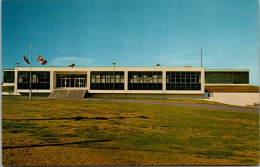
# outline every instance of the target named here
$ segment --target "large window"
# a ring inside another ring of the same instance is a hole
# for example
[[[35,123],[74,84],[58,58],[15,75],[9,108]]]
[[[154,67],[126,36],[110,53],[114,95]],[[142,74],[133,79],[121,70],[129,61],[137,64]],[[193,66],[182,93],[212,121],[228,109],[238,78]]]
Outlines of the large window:
[[[114,72],[111,71],[107,72],[91,72],[91,85],[90,83],[91,90],[124,90],[124,72]]]
[[[201,90],[201,72],[166,72],[166,90]]]
[[[14,83],[14,71],[4,71],[4,83]]]
[[[206,84],[249,84],[249,72],[235,72],[229,71],[231,72],[211,71],[207,71],[209,72],[205,72],[205,80]]]
[[[128,72],[128,90],[162,90],[162,72]]]
[[[46,71],[32,71],[31,74],[31,88],[34,89],[50,89],[50,72]],[[18,89],[30,89],[30,72],[28,71],[19,71],[18,74]]]

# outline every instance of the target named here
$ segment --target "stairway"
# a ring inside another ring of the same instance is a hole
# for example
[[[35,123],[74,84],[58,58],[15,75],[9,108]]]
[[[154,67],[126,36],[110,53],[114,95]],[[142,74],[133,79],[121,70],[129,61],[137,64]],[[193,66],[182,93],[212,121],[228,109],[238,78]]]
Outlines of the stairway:
[[[83,99],[85,95],[87,90],[54,90],[49,96],[49,98],[59,98],[74,99]]]
[[[71,99],[83,99],[86,93],[86,90],[69,90],[69,92],[66,97],[66,98]]]

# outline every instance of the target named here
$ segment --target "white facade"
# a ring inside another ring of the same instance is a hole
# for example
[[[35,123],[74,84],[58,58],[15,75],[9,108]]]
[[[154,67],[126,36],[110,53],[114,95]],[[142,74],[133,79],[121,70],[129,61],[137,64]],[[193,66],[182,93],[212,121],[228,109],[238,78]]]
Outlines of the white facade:
[[[204,72],[204,68],[202,67],[145,67],[116,67],[115,69],[112,67],[58,67],[42,68],[36,67],[31,67],[31,71],[50,71],[50,89],[46,90],[38,90],[32,89],[32,93],[50,93],[56,89],[82,89],[87,90],[88,93],[127,93],[156,94],[205,94],[204,82],[205,84],[204,77],[205,79]],[[200,82],[201,86],[200,90],[166,90],[166,72],[200,72]],[[128,90],[128,72],[162,72],[162,90]],[[91,76],[91,72],[97,72],[97,71],[101,72],[105,72],[107,71],[111,72],[115,71],[116,72],[124,72],[124,90],[93,90],[90,88]],[[64,88],[58,87],[56,82],[58,74],[83,74],[87,75],[86,87],[82,88]],[[30,71],[30,67],[15,67],[15,87],[14,89],[16,93],[27,93],[30,91],[27,89],[17,89],[18,81],[18,72],[25,71]]]

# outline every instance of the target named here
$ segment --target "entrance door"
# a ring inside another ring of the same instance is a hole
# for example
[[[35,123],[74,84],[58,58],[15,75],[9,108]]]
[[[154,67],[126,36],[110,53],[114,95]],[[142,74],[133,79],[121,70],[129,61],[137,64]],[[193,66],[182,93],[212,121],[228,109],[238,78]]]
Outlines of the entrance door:
[[[75,78],[75,87],[77,87],[81,88],[85,87],[85,78]]]
[[[78,88],[82,88],[86,87],[86,85],[85,78],[61,78],[61,87],[66,88],[71,88],[69,87]]]
[[[61,78],[61,87],[65,87],[66,88],[67,87],[71,87],[71,79],[69,78]]]

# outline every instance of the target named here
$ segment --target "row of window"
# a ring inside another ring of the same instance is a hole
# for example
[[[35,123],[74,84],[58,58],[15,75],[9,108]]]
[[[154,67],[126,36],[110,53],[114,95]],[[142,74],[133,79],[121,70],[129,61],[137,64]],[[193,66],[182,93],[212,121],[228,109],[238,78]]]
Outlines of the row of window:
[[[162,72],[128,72],[128,83],[162,83]]]
[[[124,90],[124,83],[92,83],[90,84],[91,90]]]
[[[193,72],[166,72],[166,90],[201,90],[201,72]],[[134,72],[128,71],[128,90],[162,90],[162,72]],[[90,89],[93,90],[124,90],[124,72],[117,72],[109,71],[107,72],[91,72]],[[214,83],[216,84],[221,83],[244,84],[249,84],[249,72],[205,72],[205,83]],[[87,74],[58,74],[56,77],[56,81],[57,87],[87,87]],[[32,71],[31,74],[32,89],[50,89],[50,71]],[[18,89],[29,89],[30,77],[30,71],[18,71]],[[10,78],[14,75],[14,71],[4,71],[4,82],[14,82]]]
[[[32,83],[31,85],[31,89],[42,90],[40,89],[46,90],[50,89],[50,83]],[[30,89],[30,83],[18,83],[18,89]]]
[[[50,72],[46,71],[32,71],[31,74],[31,83],[32,81],[31,88],[34,89],[50,89]],[[30,89],[30,72],[28,71],[22,71],[18,72],[18,89]]]
[[[162,90],[162,72],[128,72],[128,90]],[[167,83],[166,90],[200,90],[201,86],[200,81],[200,72],[166,72]],[[124,72],[91,72],[91,79],[90,90],[124,90]],[[57,74],[56,81],[57,87],[86,87],[87,74],[83,74],[77,75],[67,74]],[[50,89],[50,72],[32,72],[32,89]],[[30,77],[30,72],[23,71],[18,73],[18,89],[30,89],[29,81],[30,83],[29,75]]]
[[[209,72],[205,72],[205,83],[208,84],[208,83],[211,84],[249,84],[249,72],[215,72],[211,71]]]
[[[162,83],[128,83],[128,90],[162,90]]]
[[[199,72],[166,72],[166,83],[201,83],[201,73]]]
[[[91,83],[124,83],[124,72],[91,72]]]
[[[128,72],[128,90],[162,90],[162,72]]]
[[[201,90],[201,84],[199,83],[167,83],[166,86],[166,90]]]

